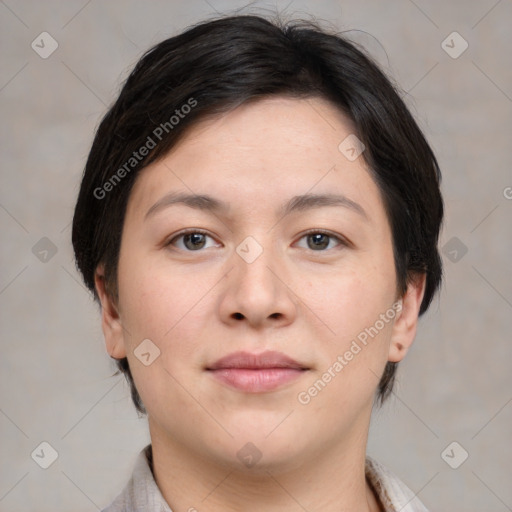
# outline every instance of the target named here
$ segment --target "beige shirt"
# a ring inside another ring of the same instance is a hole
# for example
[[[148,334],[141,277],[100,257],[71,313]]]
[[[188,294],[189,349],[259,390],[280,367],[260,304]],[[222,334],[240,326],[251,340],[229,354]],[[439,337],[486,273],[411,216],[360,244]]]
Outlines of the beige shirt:
[[[147,445],[140,453],[130,480],[122,492],[109,507],[102,512],[173,512],[163,497],[153,477],[151,466],[151,445]],[[411,490],[403,483],[389,470],[368,456],[366,462],[366,476],[386,512],[429,512]],[[192,505],[189,510],[194,512]]]

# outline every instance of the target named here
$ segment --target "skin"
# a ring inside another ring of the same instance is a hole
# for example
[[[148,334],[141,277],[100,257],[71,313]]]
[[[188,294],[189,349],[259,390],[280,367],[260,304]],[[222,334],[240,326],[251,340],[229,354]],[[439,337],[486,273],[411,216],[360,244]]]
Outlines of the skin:
[[[118,273],[119,300],[116,304],[106,293],[103,266],[97,268],[96,285],[102,305],[102,324],[109,355],[118,358],[127,356],[135,382],[147,410],[154,457],[154,475],[163,495],[174,511],[320,511],[375,511],[382,510],[365,478],[364,465],[369,424],[375,392],[387,361],[401,361],[414,340],[424,285],[424,275],[412,280],[402,298],[402,310],[306,405],[299,403],[297,395],[311,387],[364,330],[374,324],[398,299],[391,231],[380,194],[361,157],[350,162],[337,147],[353,131],[350,122],[326,100],[275,97],[243,105],[220,117],[197,124],[168,155],[141,171],[129,198],[122,236]],[[279,350],[309,368],[295,380],[269,393],[246,393],[219,383],[205,368],[219,358],[239,349],[259,354],[265,350]],[[227,211],[211,213],[180,204],[159,208],[145,219],[146,212],[168,192],[207,194],[228,203]],[[279,208],[293,196],[304,194],[342,194],[364,209],[365,215],[347,206],[322,206],[279,216]],[[150,339],[162,353],[147,367],[133,353],[143,339]],[[249,264],[235,250],[248,235],[254,238],[264,251]],[[263,455],[256,465],[248,469],[236,454],[250,440]],[[208,232],[199,249],[178,234],[186,228],[199,228]],[[328,230],[332,235],[319,250],[303,232],[312,229]]]

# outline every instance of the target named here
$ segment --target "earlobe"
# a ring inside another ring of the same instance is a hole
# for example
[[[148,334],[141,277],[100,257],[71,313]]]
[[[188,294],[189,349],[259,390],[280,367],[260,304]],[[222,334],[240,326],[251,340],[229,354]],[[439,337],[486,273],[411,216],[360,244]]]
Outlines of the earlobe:
[[[126,357],[125,343],[121,317],[120,317],[117,306],[106,288],[106,284],[103,264],[99,264],[94,275],[95,283],[95,287],[101,303],[102,327],[107,351],[112,358],[119,359]]]
[[[402,303],[401,309],[397,314],[394,324],[389,351],[388,361],[393,362],[398,362],[402,360],[413,343],[416,333],[419,311],[425,290],[426,278],[426,274],[417,274],[408,284],[407,290],[401,299]]]

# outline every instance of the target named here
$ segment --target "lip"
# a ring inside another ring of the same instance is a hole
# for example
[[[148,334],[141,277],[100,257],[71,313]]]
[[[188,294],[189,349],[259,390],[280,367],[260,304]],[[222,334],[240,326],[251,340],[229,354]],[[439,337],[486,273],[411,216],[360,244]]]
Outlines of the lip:
[[[255,354],[243,351],[238,351],[221,358],[206,369],[208,370],[231,369],[257,369],[255,370],[274,368],[285,368],[302,370],[307,368],[283,353],[275,351],[266,351],[259,354]]]
[[[212,365],[205,369],[211,373],[213,377],[224,383],[241,391],[253,393],[272,391],[300,377],[308,368],[282,353],[274,351],[266,351],[259,354],[255,354],[247,352],[235,352],[218,360]]]

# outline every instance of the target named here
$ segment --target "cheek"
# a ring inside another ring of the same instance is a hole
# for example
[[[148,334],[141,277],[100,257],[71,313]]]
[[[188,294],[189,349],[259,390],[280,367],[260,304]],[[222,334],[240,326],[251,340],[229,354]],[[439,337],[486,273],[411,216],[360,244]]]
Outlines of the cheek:
[[[342,346],[348,341],[355,338],[362,330],[373,325],[380,315],[392,306],[395,294],[394,272],[381,272],[376,267],[369,270],[362,268],[355,268],[332,274],[321,279],[311,280],[300,289],[300,295],[308,309],[325,328],[325,337]]]
[[[190,397],[183,388],[194,366],[199,364],[197,358],[200,347],[202,318],[212,315],[207,301],[202,302],[201,298],[207,291],[205,286],[185,278],[177,272],[170,274],[157,267],[135,262],[132,267],[125,265],[124,279],[120,278],[120,296],[124,297],[122,312],[128,360],[137,389],[148,411],[154,411],[162,408],[162,398],[172,411],[190,409]],[[146,338],[155,344],[157,357],[148,366],[137,357],[137,348]]]
[[[316,413],[324,420],[322,428],[335,431],[352,422],[367,407],[371,407],[380,378],[386,365],[393,323],[393,319],[381,320],[380,315],[388,311],[394,311],[391,305],[387,310],[382,310],[374,315],[365,309],[362,313],[355,311],[351,318],[344,313],[337,324],[338,336],[335,342],[324,344],[325,357],[314,373],[296,397],[305,414]],[[340,418],[346,418],[346,422],[340,425]]]
[[[333,411],[333,429],[339,414],[359,410],[362,405],[373,401],[374,394],[387,360],[395,313],[393,306],[395,298],[395,275],[393,263],[386,258],[366,263],[362,258],[346,266],[344,271],[319,281],[309,281],[303,290],[307,305],[321,321],[317,323],[325,334],[318,340],[321,345],[321,362],[304,392],[303,399],[311,402],[307,410],[327,408]],[[322,325],[329,327],[323,329]]]
[[[119,285],[120,295],[123,299],[122,306],[124,324],[128,331],[136,333],[140,336],[150,337],[163,341],[180,323],[187,313],[200,298],[203,286],[197,280],[185,275],[177,269],[172,269],[142,253],[138,256],[127,257],[119,264]]]
[[[120,272],[120,296],[124,298],[122,305],[123,322],[128,352],[133,352],[143,339],[150,339],[161,351],[157,363],[177,376],[192,365],[201,341],[201,332],[205,330],[205,322],[210,321],[213,315],[212,304],[207,292],[214,286],[214,281],[205,276],[198,278],[175,269],[170,270],[161,264],[148,261],[137,261],[134,257],[133,261],[127,261]]]

